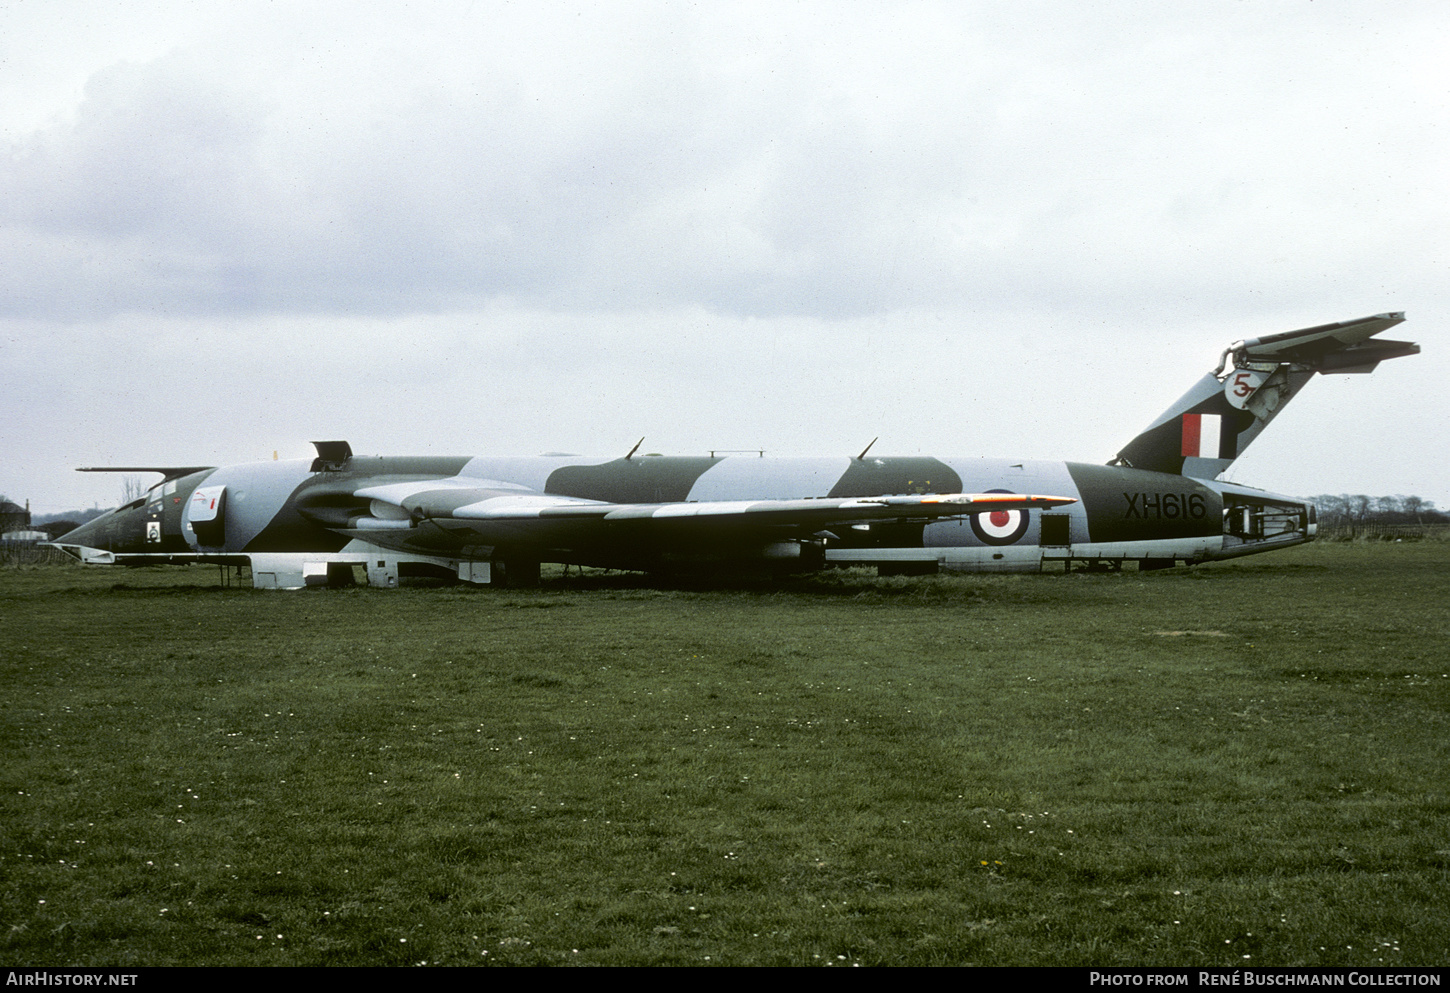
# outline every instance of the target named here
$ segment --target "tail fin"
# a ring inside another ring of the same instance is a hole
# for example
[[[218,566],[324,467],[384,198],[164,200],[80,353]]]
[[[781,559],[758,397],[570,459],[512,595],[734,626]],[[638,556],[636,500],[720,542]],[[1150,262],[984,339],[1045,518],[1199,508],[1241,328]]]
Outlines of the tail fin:
[[[1236,342],[1226,350],[1218,369],[1208,374],[1122,450],[1110,464],[1210,479],[1225,471],[1298,391],[1317,373],[1369,373],[1384,359],[1419,354],[1417,343],[1373,339],[1374,335],[1404,321],[1404,312],[1395,312]]]

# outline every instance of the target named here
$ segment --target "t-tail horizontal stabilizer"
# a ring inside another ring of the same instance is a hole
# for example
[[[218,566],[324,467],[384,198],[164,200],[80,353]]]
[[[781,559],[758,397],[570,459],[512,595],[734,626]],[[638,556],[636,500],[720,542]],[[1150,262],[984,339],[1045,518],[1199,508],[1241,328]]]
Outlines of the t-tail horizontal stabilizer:
[[[163,482],[184,477],[199,472],[214,468],[210,466],[189,466],[175,467],[153,466],[119,466],[115,467],[83,467],[76,470],[83,472],[147,473],[163,473]]]
[[[1393,312],[1235,342],[1227,349],[1217,370],[1207,374],[1151,425],[1122,449],[1110,464],[1211,480],[1226,470],[1298,391],[1317,373],[1369,373],[1383,360],[1420,353],[1418,343],[1374,339],[1375,335],[1406,320],[1403,312]]]

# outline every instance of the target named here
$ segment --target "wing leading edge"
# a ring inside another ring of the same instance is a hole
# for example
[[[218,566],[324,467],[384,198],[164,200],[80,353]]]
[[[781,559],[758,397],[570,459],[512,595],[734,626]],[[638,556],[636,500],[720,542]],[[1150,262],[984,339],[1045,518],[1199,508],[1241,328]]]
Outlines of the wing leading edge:
[[[468,544],[531,540],[550,542],[588,525],[650,527],[672,531],[763,529],[806,537],[825,529],[883,521],[923,522],[988,512],[1051,508],[1076,502],[1075,498],[1001,493],[896,495],[872,497],[617,504],[533,492],[491,481],[471,482],[455,478],[359,488],[353,495],[370,502],[375,523],[354,520],[353,528],[403,529],[431,524],[445,531],[466,531]]]

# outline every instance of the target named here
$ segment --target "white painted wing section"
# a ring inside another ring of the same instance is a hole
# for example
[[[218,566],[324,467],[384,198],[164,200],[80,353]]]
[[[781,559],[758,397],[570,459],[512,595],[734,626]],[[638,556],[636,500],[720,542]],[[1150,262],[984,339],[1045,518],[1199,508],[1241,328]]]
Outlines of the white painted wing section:
[[[535,494],[517,496],[509,495],[492,497],[458,507],[450,513],[437,514],[457,519],[485,519],[500,520],[538,518],[546,511],[559,511],[582,514],[588,516],[602,516],[617,505],[566,497]]]
[[[656,518],[667,518],[713,516],[740,513],[742,509],[742,501],[711,501],[709,502],[686,503],[663,505],[649,515]]]
[[[401,507],[408,498],[421,494],[445,490],[506,491],[530,492],[528,488],[515,483],[467,477],[445,477],[388,484],[363,488],[355,491],[355,495],[362,498],[376,500]]]

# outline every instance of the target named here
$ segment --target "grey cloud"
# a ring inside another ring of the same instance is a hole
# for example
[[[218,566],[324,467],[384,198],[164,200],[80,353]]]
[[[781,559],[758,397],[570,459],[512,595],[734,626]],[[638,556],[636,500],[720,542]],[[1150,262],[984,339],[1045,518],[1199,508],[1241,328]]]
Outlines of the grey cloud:
[[[433,9],[401,22],[378,9],[338,24],[281,22],[226,49],[237,25],[181,43],[170,56],[95,71],[75,112],[14,141],[0,169],[0,313],[99,317],[118,313],[403,315],[509,303],[554,310],[701,307],[726,315],[847,317],[917,307],[1037,307],[1115,312],[1153,302],[1191,309],[1289,307],[1388,270],[1418,280],[1434,275],[1404,263],[1406,237],[1422,242],[1447,210],[1424,193],[1440,182],[1444,140],[1410,124],[1424,116],[1388,98],[1412,87],[1426,55],[1411,42],[1421,18],[1387,19],[1374,35],[1341,8],[1322,15],[1246,9],[1227,17],[1134,3],[1104,5],[791,7],[782,13],[621,9],[529,12],[489,5]]]
[[[1322,289],[1323,273],[1346,265],[1334,240],[1361,224],[1352,265],[1371,270],[1394,260],[1404,221],[1377,212],[1396,145],[1333,63],[1353,36],[1337,25],[1313,52],[1252,16],[1243,39],[1204,19],[1147,18],[1132,4],[1023,38],[1022,25],[926,6],[924,17],[846,16],[786,23],[797,45],[754,44],[736,24],[719,39],[709,18],[630,19],[590,47],[556,18],[525,24],[533,60],[489,46],[474,64],[461,60],[464,41],[406,35],[399,54],[371,35],[377,66],[339,39],[349,58],[317,91],[286,96],[288,65],[271,66],[281,81],[216,72],[200,49],[96,72],[73,116],[16,142],[0,172],[1,248],[12,261],[0,275],[0,304],[9,314],[216,313],[427,313],[508,300],[557,309],[701,305],[726,314],[854,316],[910,307],[1003,304],[1116,308],[1124,298],[1285,303]],[[1311,106],[1322,86],[1333,86],[1343,125]],[[1349,62],[1348,81],[1373,87],[1377,69],[1361,56]],[[1345,173],[1364,178],[1345,198]]]

